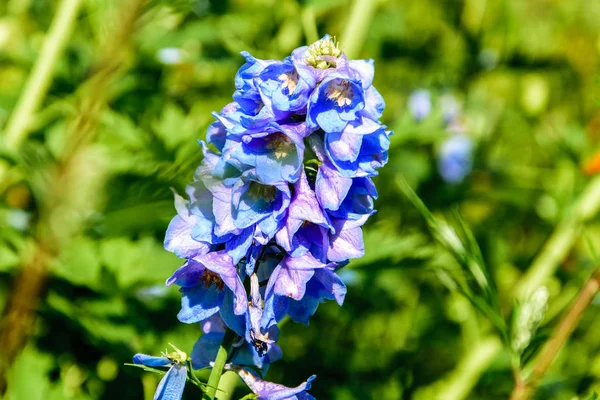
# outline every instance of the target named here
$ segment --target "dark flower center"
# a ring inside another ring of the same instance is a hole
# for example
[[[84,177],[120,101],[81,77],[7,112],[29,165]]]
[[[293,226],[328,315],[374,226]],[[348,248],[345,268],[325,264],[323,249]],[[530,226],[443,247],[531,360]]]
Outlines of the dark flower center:
[[[203,274],[199,280],[200,283],[204,282],[204,286],[207,290],[209,288],[214,284],[219,291],[223,290],[224,286],[224,282],[218,274],[211,271],[207,269],[205,269]]]
[[[268,349],[268,344],[258,339],[254,339],[252,343],[257,352],[260,357],[262,357],[267,353]]]
[[[277,159],[287,156],[290,151],[292,147],[293,143],[289,137],[283,133],[278,132],[269,136],[268,140],[267,148],[274,151],[273,153]]]
[[[261,198],[265,201],[269,203],[275,199],[277,189],[273,186],[263,185],[259,183],[255,182],[251,182],[248,191],[249,195],[256,199],[261,199]]]

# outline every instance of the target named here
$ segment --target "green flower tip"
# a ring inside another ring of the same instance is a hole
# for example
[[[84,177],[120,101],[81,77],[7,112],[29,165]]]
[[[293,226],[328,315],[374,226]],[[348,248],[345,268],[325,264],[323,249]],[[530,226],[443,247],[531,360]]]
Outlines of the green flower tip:
[[[307,63],[315,68],[321,69],[325,69],[336,66],[335,58],[339,57],[342,53],[339,47],[339,43],[334,36],[333,38],[326,36],[326,37],[316,42],[309,46],[305,56]]]
[[[188,359],[187,354],[179,349],[174,345],[170,343],[169,344],[175,351],[166,354],[166,357],[173,362],[178,364],[181,363],[185,363]]]

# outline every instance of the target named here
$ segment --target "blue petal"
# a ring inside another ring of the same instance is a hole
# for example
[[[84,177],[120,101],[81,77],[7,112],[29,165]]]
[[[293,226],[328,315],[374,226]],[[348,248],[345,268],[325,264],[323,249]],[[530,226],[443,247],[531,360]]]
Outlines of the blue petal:
[[[224,337],[224,332],[211,332],[205,334],[196,341],[190,356],[192,360],[192,365],[194,369],[201,369],[210,366],[210,362],[214,361],[217,355],[221,343]]]
[[[181,364],[174,364],[161,380],[157,388],[154,396],[154,400],[180,400],[182,396],[186,381],[187,375],[187,368]]]
[[[220,308],[220,315],[223,321],[227,326],[230,329],[237,333],[238,335],[243,336],[245,335],[246,327],[246,321],[245,314],[241,315],[235,314],[234,309],[234,293],[230,290],[226,290],[223,301]]]
[[[252,235],[253,231],[252,226],[241,231],[241,234],[235,235],[229,240],[225,244],[227,252],[232,258],[234,264],[237,264],[247,253],[252,243]]]
[[[219,310],[219,306],[221,305],[224,295],[223,291],[219,291],[214,285],[207,289],[202,285],[198,285],[191,288],[182,288],[181,290],[183,294],[182,299],[182,308],[178,315],[178,319],[182,322],[187,323],[196,323],[208,318]]]
[[[157,357],[151,356],[144,354],[136,354],[133,358],[133,362],[136,364],[145,365],[151,367],[155,367],[166,366],[171,364],[171,362],[168,358],[164,357]]]
[[[310,324],[309,323],[309,318],[314,315],[320,303],[319,299],[308,295],[305,295],[303,299],[299,301],[290,301],[290,303],[287,311],[292,320],[296,322],[300,322],[306,325]]]

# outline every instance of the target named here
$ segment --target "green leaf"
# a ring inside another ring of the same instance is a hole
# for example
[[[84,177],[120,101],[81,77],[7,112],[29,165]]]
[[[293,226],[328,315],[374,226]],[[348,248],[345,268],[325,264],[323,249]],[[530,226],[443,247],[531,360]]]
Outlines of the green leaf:
[[[113,238],[103,240],[100,244],[100,256],[103,263],[115,276],[120,287],[129,287],[137,283],[153,283],[162,281],[180,266],[181,262],[176,256],[164,250],[162,243],[151,237],[145,237],[136,241],[123,238]]]
[[[76,285],[83,286],[88,286],[94,288],[98,287],[100,275],[100,269],[99,252],[97,243],[91,239],[84,237],[78,237],[68,241],[62,251],[58,260],[53,266],[52,270],[56,276],[60,277]]]
[[[483,315],[487,316],[500,332],[505,340],[508,341],[508,329],[500,311],[497,290],[493,284],[484,262],[478,245],[472,233],[460,215],[455,213],[454,217],[457,221],[457,227],[462,236],[458,234],[457,230],[446,221],[433,215],[422,201],[404,179],[400,178],[396,182],[401,190],[420,213],[426,221],[433,236],[454,258],[469,279],[463,279],[454,272],[446,271],[445,282],[451,281],[453,286],[461,292]]]

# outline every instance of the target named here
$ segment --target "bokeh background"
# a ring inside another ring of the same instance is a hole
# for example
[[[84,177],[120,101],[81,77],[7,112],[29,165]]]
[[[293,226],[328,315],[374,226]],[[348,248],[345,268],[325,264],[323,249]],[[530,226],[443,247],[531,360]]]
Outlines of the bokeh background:
[[[540,332],[548,334],[592,270],[600,248],[600,221],[594,215],[600,199],[592,190],[600,145],[600,2],[587,0],[355,0],[150,0],[1,0],[0,11],[0,309],[4,309],[1,322],[0,362],[8,400],[151,399],[159,376],[122,365],[136,352],[159,354],[170,342],[189,352],[201,329],[177,322],[180,296],[176,288],[164,288],[164,281],[182,262],[161,247],[165,229],[174,212],[171,188],[181,193],[202,158],[198,143],[216,112],[231,100],[234,73],[244,62],[239,52],[245,50],[260,58],[283,59],[294,49],[327,34],[335,35],[351,57],[375,59],[375,85],[387,101],[383,122],[394,131],[388,164],[375,180],[379,190],[378,212],[365,227],[366,257],[351,262],[342,275],[349,289],[342,308],[331,302],[321,305],[309,327],[289,322],[282,327],[283,360],[273,365],[267,378],[292,386],[317,373],[311,392],[318,399],[507,399],[514,385],[509,354],[501,348],[491,323],[439,276],[440,269],[453,267],[455,262],[432,238],[423,219],[398,188],[397,178],[404,177],[434,213],[444,216],[458,211],[474,233],[500,293],[501,307],[509,317],[514,289],[541,252],[557,262],[543,282],[550,294],[549,308]],[[536,399],[584,398],[600,388],[600,302],[593,303],[540,386]],[[444,142],[460,134],[472,143],[463,179],[444,179]],[[63,7],[74,9],[73,26],[56,58],[41,51],[51,29],[70,28]],[[38,99],[26,85],[37,61],[47,84]],[[249,391],[233,376],[228,376],[226,398],[238,399]],[[577,211],[584,195],[589,211],[584,222]],[[565,231],[562,241],[543,246],[551,235]],[[202,394],[191,385],[183,398],[198,399]],[[33,109],[17,118],[15,112],[29,106]]]

